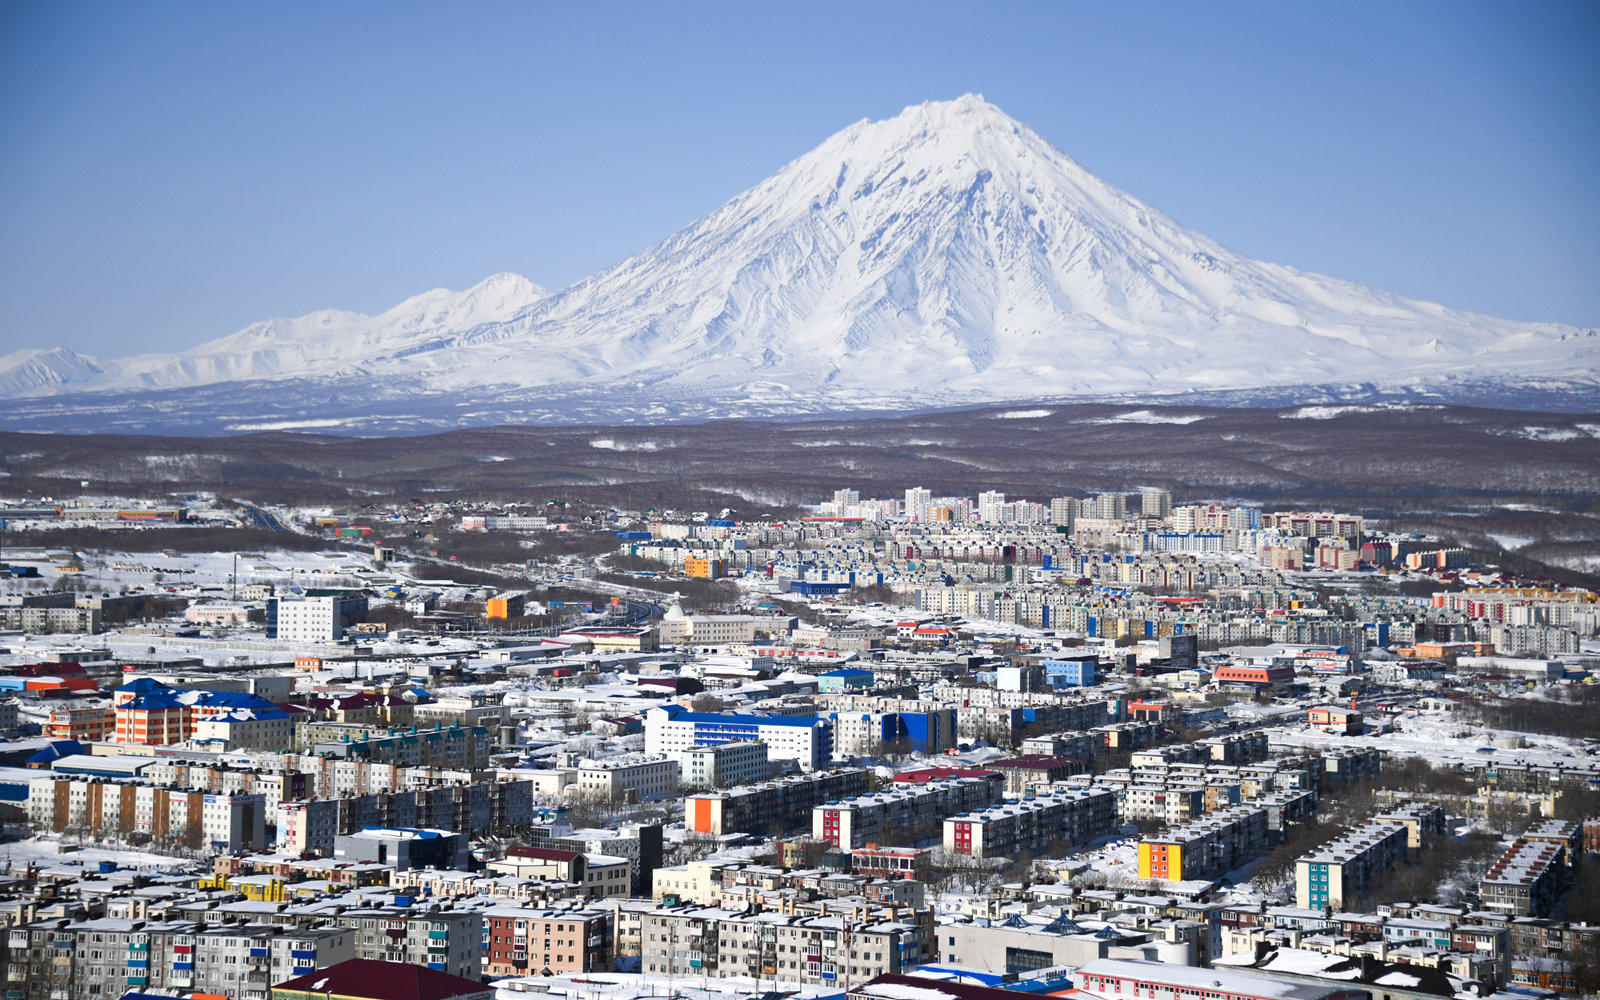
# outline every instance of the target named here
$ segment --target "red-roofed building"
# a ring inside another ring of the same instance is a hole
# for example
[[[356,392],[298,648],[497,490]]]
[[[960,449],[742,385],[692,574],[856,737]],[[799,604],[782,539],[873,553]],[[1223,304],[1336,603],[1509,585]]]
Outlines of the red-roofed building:
[[[1128,718],[1134,721],[1165,723],[1171,721],[1177,721],[1180,716],[1180,710],[1171,700],[1132,700],[1128,702],[1127,709]]]
[[[1294,667],[1285,665],[1271,666],[1224,666],[1217,669],[1214,676],[1215,682],[1219,684],[1278,689],[1292,685],[1295,677]]]
[[[1004,778],[1001,772],[986,768],[974,767],[939,767],[935,766],[910,770],[895,774],[892,780],[897,783],[917,784],[954,778],[983,777],[1003,782]]]
[[[993,762],[988,766],[1005,775],[1007,794],[1022,795],[1027,786],[1059,781],[1088,770],[1084,762],[1075,758],[1030,754]]]
[[[495,989],[476,981],[412,964],[364,959],[352,959],[276,984],[271,991],[271,1000],[493,1000]]]

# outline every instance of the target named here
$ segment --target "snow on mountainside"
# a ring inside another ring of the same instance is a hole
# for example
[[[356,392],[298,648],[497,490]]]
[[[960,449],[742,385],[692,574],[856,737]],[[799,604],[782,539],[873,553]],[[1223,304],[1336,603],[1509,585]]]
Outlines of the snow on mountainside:
[[[261,322],[182,354],[142,356],[112,361],[87,358],[66,350],[18,352],[0,359],[0,397],[20,397],[93,387],[130,388],[178,388],[226,381],[312,375],[335,369],[375,365],[411,354],[437,350],[478,329],[510,319],[549,294],[525,277],[500,273],[461,293],[438,289],[417,295],[377,316],[327,309],[294,319],[277,319]]]
[[[1241,257],[1096,178],[1048,142],[978,97],[914,106],[888,121],[856,123],[714,212],[639,254],[550,296],[519,277],[500,275],[464,293],[429,292],[374,318],[333,311],[259,324],[185,354],[100,362],[63,352],[0,359],[0,394],[12,397],[103,389],[177,388],[238,380],[316,378],[359,397],[364,385],[408,386],[414,394],[463,395],[488,386],[557,408],[557,391],[590,390],[645,414],[652,400],[806,401],[800,409],[953,404],[1003,399],[1364,384],[1404,385],[1560,376],[1595,383],[1600,344],[1595,330],[1495,320]]]

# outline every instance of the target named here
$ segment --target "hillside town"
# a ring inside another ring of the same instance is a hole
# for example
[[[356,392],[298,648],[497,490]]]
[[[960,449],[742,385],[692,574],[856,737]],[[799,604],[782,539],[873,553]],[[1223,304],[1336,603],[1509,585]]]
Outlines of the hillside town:
[[[1448,539],[1391,531],[1354,513],[1181,500],[1152,489],[1078,497],[939,496],[919,487],[876,499],[845,486],[793,516],[586,504],[406,500],[348,509],[252,505],[207,494],[11,498],[0,505],[0,970],[7,1000],[144,997],[627,1000],[658,996],[740,1000],[1016,1000],[1016,993],[1110,1000],[1498,1000],[1600,992],[1600,599],[1595,590],[1504,569]]]

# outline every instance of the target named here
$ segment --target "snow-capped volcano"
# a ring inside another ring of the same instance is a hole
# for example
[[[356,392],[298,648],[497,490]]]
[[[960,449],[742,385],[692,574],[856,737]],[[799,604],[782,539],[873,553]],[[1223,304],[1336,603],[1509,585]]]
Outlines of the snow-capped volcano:
[[[476,401],[475,423],[543,417],[634,418],[896,408],[1047,397],[1324,387],[1350,383],[1429,385],[1560,376],[1596,382],[1597,331],[1495,320],[1241,257],[1105,183],[1032,131],[976,96],[912,107],[889,121],[855,123],[721,208],[633,257],[551,295],[509,274],[462,293],[428,292],[376,318],[333,312],[263,323],[181,355],[102,361],[61,351],[0,359],[0,394],[12,397],[216,386],[198,405],[245,407],[246,390],[292,396],[405,399],[418,421],[417,399]]]

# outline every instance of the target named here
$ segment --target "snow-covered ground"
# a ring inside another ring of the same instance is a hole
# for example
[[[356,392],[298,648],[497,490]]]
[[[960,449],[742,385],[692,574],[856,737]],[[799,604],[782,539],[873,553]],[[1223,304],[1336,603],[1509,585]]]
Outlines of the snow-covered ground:
[[[529,976],[495,980],[496,1000],[525,1000],[535,994],[561,1000],[644,1000],[648,998],[678,998],[682,1000],[744,1000],[777,989],[800,1000],[836,996],[843,992],[844,980],[836,990],[784,982],[779,987],[772,979],[757,980],[749,977],[709,978],[611,972],[579,974],[549,977]]]
[[[87,844],[80,846],[53,836],[44,836],[0,844],[0,868],[13,873],[25,872],[34,863],[45,870],[95,873],[103,862],[112,862],[121,870],[176,872],[189,872],[196,868],[195,862],[171,856],[121,848],[112,849]]]
[[[1487,759],[1509,764],[1589,769],[1600,777],[1600,758],[1583,753],[1578,744],[1564,738],[1489,729],[1442,714],[1406,712],[1396,720],[1400,731],[1381,735],[1347,736],[1325,733],[1305,727],[1274,728],[1267,731],[1273,749],[1374,747],[1386,753],[1422,757],[1439,764],[1480,763]],[[1496,738],[1521,736],[1526,746],[1514,748],[1495,747]]]

